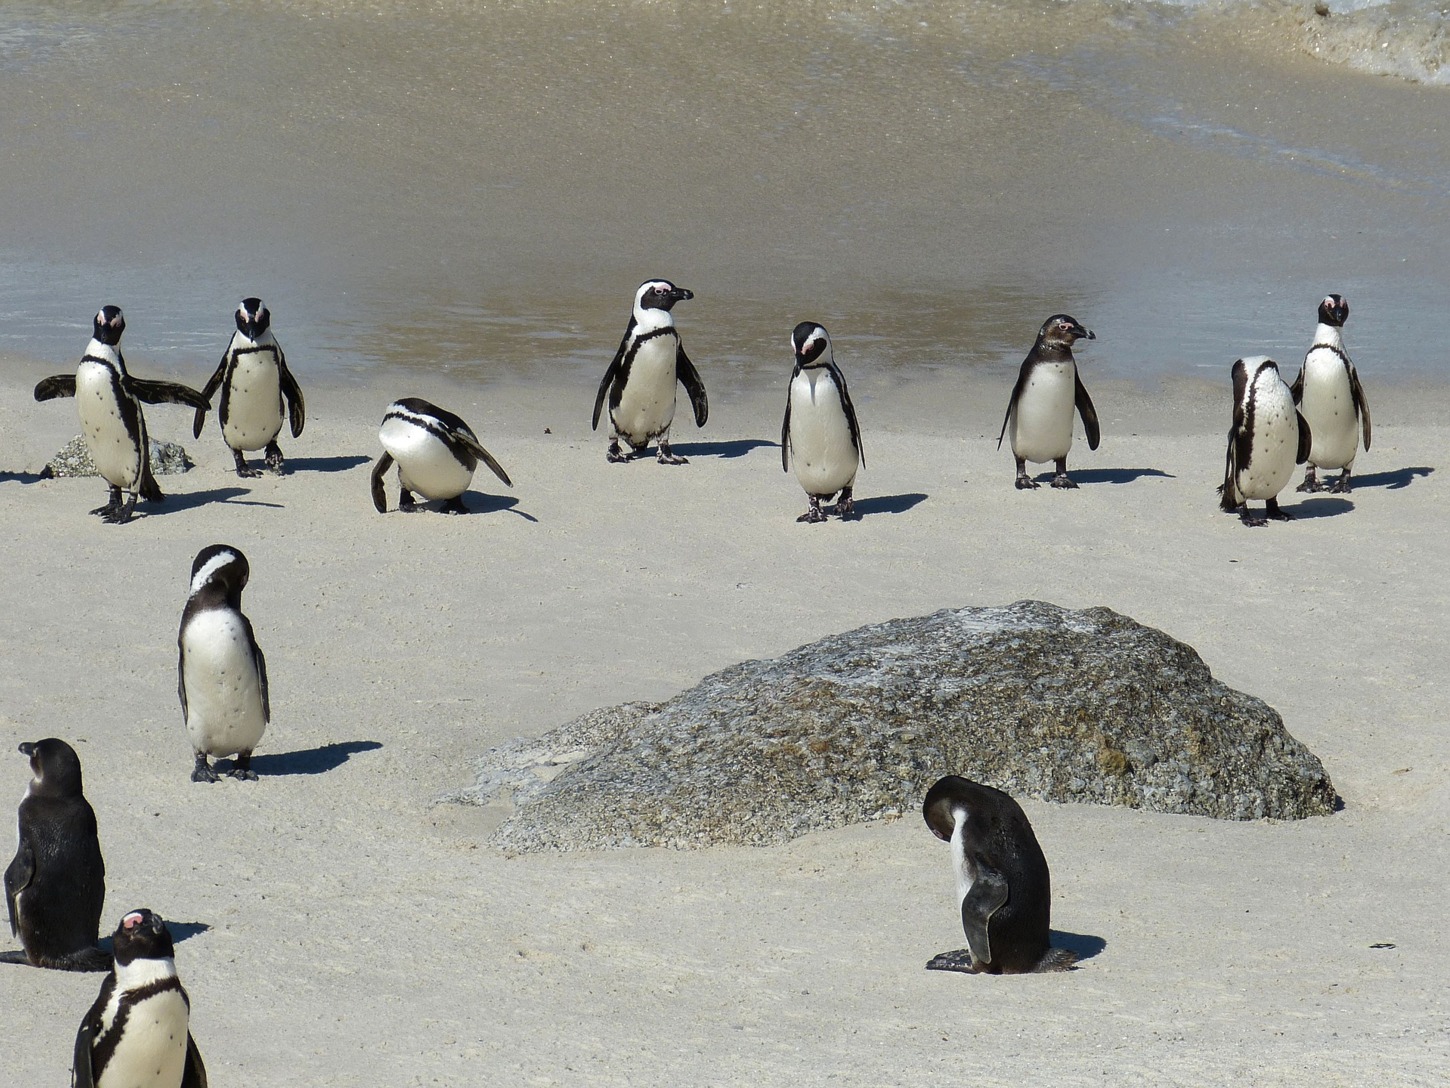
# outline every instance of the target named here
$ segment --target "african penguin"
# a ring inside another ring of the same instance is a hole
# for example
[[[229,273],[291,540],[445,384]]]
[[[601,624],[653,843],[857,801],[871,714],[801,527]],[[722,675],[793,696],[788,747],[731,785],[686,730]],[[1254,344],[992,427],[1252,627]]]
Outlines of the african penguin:
[[[1082,419],[1090,450],[1097,450],[1100,440],[1099,421],[1093,404],[1079,376],[1071,348],[1077,339],[1095,339],[1095,335],[1068,314],[1056,314],[1046,320],[1022,365],[1010,398],[997,448],[1008,433],[1016,465],[1016,488],[1029,490],[1040,486],[1026,471],[1026,462],[1054,462],[1056,474],[1050,486],[1070,490],[1077,486],[1067,474],[1067,457],[1072,445],[1074,407]]]
[[[112,525],[130,521],[139,497],[158,502],[164,498],[152,475],[147,430],[140,402],[185,404],[200,409],[209,405],[206,396],[178,383],[138,379],[128,373],[118,345],[126,324],[120,308],[107,305],[93,318],[93,333],[75,375],[57,375],[41,380],[33,390],[36,401],[74,396],[85,441],[100,475],[110,484],[107,504],[90,511]],[[123,490],[129,497],[122,503]]]
[[[115,964],[77,1030],[73,1063],[73,1088],[206,1088],[207,1076],[201,1056],[189,1030],[189,997],[177,974],[173,941],[162,917],[143,907],[124,916],[114,934]]]
[[[1295,466],[1307,460],[1311,444],[1311,428],[1297,410],[1290,390],[1281,378],[1276,364],[1265,355],[1238,359],[1233,365],[1233,415],[1227,446],[1225,481],[1219,488],[1222,510],[1238,513],[1245,526],[1264,526],[1268,519],[1291,520],[1293,516],[1279,509],[1277,495],[1290,482]],[[1266,504],[1264,517],[1251,517],[1247,505],[1248,499],[1263,499]]]
[[[305,423],[305,404],[300,387],[290,372],[281,348],[271,329],[271,313],[258,297],[243,299],[234,315],[236,327],[222,360],[202,391],[207,400],[220,388],[221,394],[218,412],[223,439],[233,452],[237,475],[244,477],[258,477],[262,470],[247,466],[243,452],[265,449],[265,463],[273,472],[282,473],[284,457],[276,440],[284,421],[284,400],[292,437],[300,437]],[[203,406],[194,414],[193,437],[200,437],[207,409]]]
[[[0,961],[73,971],[101,971],[110,969],[110,956],[97,946],[100,920],[105,896],[105,870],[94,811],[83,795],[81,766],[74,749],[62,739],[51,738],[19,744],[19,751],[29,758],[33,777],[18,809],[18,843],[16,855],[3,874],[11,929],[21,942],[24,952],[0,952]]]
[[[429,500],[444,500],[443,511],[455,515],[469,512],[461,497],[469,485],[480,460],[507,486],[512,486],[509,476],[490,453],[480,443],[472,430],[460,417],[420,398],[403,398],[391,404],[386,410],[378,437],[385,451],[373,469],[371,480],[373,502],[378,512],[387,512],[383,477],[396,460],[400,486],[399,509],[408,513],[421,508],[412,495],[415,491]]]
[[[236,754],[231,777],[255,782],[257,775],[250,767],[251,756],[271,719],[266,661],[247,617],[241,612],[241,594],[249,578],[249,561],[236,547],[216,544],[202,548],[194,558],[188,595],[182,613],[179,632],[178,692],[185,724],[195,756],[192,782],[217,782],[219,775],[207,758]]]
[[[823,522],[831,511],[846,519],[855,517],[852,490],[858,466],[865,464],[857,418],[843,375],[834,360],[832,345],[826,328],[814,322],[804,320],[793,329],[791,340],[795,361],[789,385],[781,436],[782,468],[788,471],[793,457],[796,476],[808,495],[809,509],[796,520],[800,522]],[[840,498],[834,507],[822,508],[821,503],[839,492]]]
[[[928,969],[997,974],[1009,974],[1069,970],[1075,962],[1075,952],[1050,946],[1050,877],[1046,860],[1023,810],[1007,793],[951,774],[938,780],[929,790],[923,802],[923,816],[932,833],[951,844],[960,913],[969,948],[937,955],[927,965]]]
[[[1366,453],[1371,443],[1371,420],[1369,406],[1355,368],[1345,348],[1342,329],[1350,311],[1346,298],[1332,293],[1321,301],[1313,339],[1300,372],[1291,387],[1293,397],[1309,426],[1312,438],[1305,478],[1297,491],[1347,493],[1351,491],[1351,472],[1361,436]],[[1319,482],[1315,471],[1320,468],[1342,468],[1340,479],[1329,485]]]
[[[632,314],[620,344],[600,384],[594,406],[592,426],[596,429],[607,396],[611,428],[607,460],[617,463],[632,459],[653,440],[657,440],[657,461],[663,464],[685,464],[687,459],[671,454],[668,433],[676,409],[676,382],[683,384],[690,398],[697,427],[703,427],[708,417],[708,401],[701,378],[682,347],[671,310],[676,302],[693,298],[693,293],[666,280],[648,280],[637,289]],[[628,454],[621,450],[621,437],[632,448]]]

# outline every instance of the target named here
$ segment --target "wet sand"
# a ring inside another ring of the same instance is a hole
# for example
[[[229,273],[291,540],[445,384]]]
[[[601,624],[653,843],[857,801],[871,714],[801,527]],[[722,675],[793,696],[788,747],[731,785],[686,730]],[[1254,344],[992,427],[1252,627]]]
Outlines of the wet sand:
[[[861,522],[796,525],[805,500],[774,447],[785,390],[714,381],[710,424],[674,436],[689,466],[608,465],[587,421],[593,380],[455,386],[434,378],[406,390],[448,404],[471,422],[517,483],[510,493],[480,475],[467,518],[373,513],[367,483],[382,406],[400,390],[363,384],[309,386],[309,428],[286,448],[293,474],[240,482],[214,430],[190,445],[199,467],[161,482],[172,498],[123,529],[85,515],[104,495],[98,480],[33,481],[46,457],[76,430],[70,406],[26,403],[37,369],[13,361],[0,403],[0,432],[13,437],[0,487],[6,589],[1,716],[9,742],[63,735],[80,751],[108,865],[107,924],[144,903],[179,924],[178,965],[192,996],[193,1030],[215,1084],[928,1084],[1431,1084],[1445,1069],[1443,894],[1450,703],[1443,682],[1445,391],[1372,385],[1377,432],[1350,497],[1285,498],[1297,521],[1252,531],[1215,509],[1227,391],[1190,381],[1146,394],[1124,383],[1095,382],[1104,445],[1073,453],[1080,491],[1018,493],[995,438],[1009,381],[892,380],[851,370],[869,461],[858,482]],[[1189,642],[1223,681],[1266,699],[1324,763],[1346,803],[1340,814],[1300,823],[1236,823],[1026,801],[1054,874],[1054,929],[1088,956],[1074,974],[991,979],[925,972],[932,954],[963,945],[947,851],[913,814],[771,848],[502,857],[483,841],[503,813],[434,803],[469,778],[469,759],[497,740],[547,730],[597,705],[670,696],[710,671],[874,620],[1031,596],[1067,606],[1107,605]],[[274,715],[250,784],[194,785],[175,692],[175,635],[192,555],[213,541],[242,546],[254,571],[243,601],[270,661]],[[16,1083],[61,1083],[97,978],[11,968],[2,975],[0,1062]],[[148,414],[159,438],[188,438],[189,412],[160,406]],[[17,800],[28,774],[15,753],[5,766]]]

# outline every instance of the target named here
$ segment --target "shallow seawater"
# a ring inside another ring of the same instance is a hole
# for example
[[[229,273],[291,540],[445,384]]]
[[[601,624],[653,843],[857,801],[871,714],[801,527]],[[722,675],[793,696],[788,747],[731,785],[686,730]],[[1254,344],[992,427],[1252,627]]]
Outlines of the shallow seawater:
[[[1116,377],[1223,376],[1235,356],[1266,352],[1292,368],[1304,352],[1319,297],[1338,290],[1352,301],[1348,343],[1367,380],[1440,376],[1434,320],[1450,289],[1450,87],[1436,85],[1438,8],[1415,2],[1315,16],[1308,4],[954,3],[486,3],[177,5],[133,2],[7,5],[0,29],[0,223],[0,352],[62,368],[77,357],[100,304],[124,307],[131,366],[207,375],[226,344],[237,300],[253,293],[266,299],[295,372],[341,379],[397,374],[398,393],[423,393],[432,370],[460,378],[602,372],[624,327],[634,286],[663,275],[697,292],[676,311],[686,344],[709,384],[782,378],[789,368],[788,331],[806,317],[829,325],[843,366],[913,371],[1014,367],[1049,313],[1070,311],[1099,335],[1080,355],[1085,371]],[[1353,48],[1372,20],[1383,72],[1370,76]]]

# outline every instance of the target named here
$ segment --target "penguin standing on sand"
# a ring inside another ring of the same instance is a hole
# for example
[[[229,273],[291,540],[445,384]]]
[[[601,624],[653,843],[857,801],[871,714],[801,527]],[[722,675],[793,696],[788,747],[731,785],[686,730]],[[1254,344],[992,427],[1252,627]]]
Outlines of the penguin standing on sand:
[[[164,497],[151,472],[148,434],[140,402],[185,404],[203,411],[209,405],[206,396],[178,383],[138,379],[128,373],[118,345],[126,323],[120,308],[107,305],[93,318],[93,334],[75,375],[57,375],[41,380],[33,390],[36,401],[74,396],[85,441],[99,473],[110,486],[107,504],[91,511],[110,524],[122,524],[131,521],[138,497],[160,502]],[[122,492],[128,496],[123,504]]]
[[[1077,339],[1096,339],[1094,334],[1069,315],[1059,313],[1046,320],[1023,363],[1010,398],[998,444],[1010,433],[1010,444],[1016,463],[1016,488],[1034,489],[1040,486],[1027,472],[1026,462],[1055,462],[1056,475],[1050,483],[1053,488],[1074,489],[1078,486],[1067,474],[1067,456],[1072,446],[1074,407],[1081,417],[1090,450],[1097,450],[1100,440],[1099,421],[1093,404],[1079,376],[1071,348]]]
[[[1069,970],[1076,960],[1075,952],[1050,947],[1050,878],[1047,863],[1026,816],[1016,801],[1002,791],[954,775],[941,778],[930,788],[923,802],[923,816],[932,833],[951,845],[962,922],[969,948],[940,954],[927,963],[928,969],[997,974],[1009,974]]]
[[[1312,438],[1305,478],[1297,491],[1350,493],[1351,471],[1361,437],[1366,453],[1371,447],[1371,420],[1369,406],[1355,368],[1345,348],[1342,329],[1350,311],[1346,298],[1332,293],[1320,302],[1314,338],[1290,391],[1310,428]],[[1328,486],[1317,480],[1316,469],[1343,469],[1339,479]]]
[[[100,920],[105,898],[105,871],[94,812],[83,794],[81,766],[75,751],[63,740],[52,738],[19,744],[19,751],[29,758],[33,777],[18,809],[18,843],[16,855],[3,874],[11,929],[21,942],[24,952],[0,952],[0,961],[72,971],[100,971],[110,969],[110,956],[97,946]]]
[[[189,1030],[189,997],[176,972],[173,941],[162,918],[144,907],[124,915],[114,935],[115,964],[77,1031],[73,1063],[73,1088],[207,1088],[207,1075],[202,1058]]]
[[[806,320],[795,327],[791,339],[795,362],[789,385],[781,436],[783,470],[788,470],[793,456],[796,476],[808,495],[809,510],[796,519],[800,522],[823,522],[831,511],[846,519],[855,517],[852,493],[858,466],[865,465],[858,420],[843,375],[834,360],[831,342],[825,327]],[[820,504],[840,492],[836,506],[824,509]]]
[[[417,492],[429,500],[444,500],[443,512],[460,515],[469,512],[461,497],[468,487],[480,460],[507,486],[512,486],[510,478],[494,457],[481,444],[469,426],[460,417],[420,398],[403,398],[388,406],[378,435],[385,451],[374,468],[371,479],[373,503],[380,514],[387,511],[383,477],[396,460],[400,486],[399,509],[408,513],[420,508],[412,493]]]
[[[1221,510],[1238,513],[1245,526],[1265,526],[1268,519],[1292,520],[1292,516],[1278,508],[1277,496],[1291,479],[1296,465],[1306,461],[1311,445],[1311,429],[1296,407],[1289,387],[1283,380],[1274,361],[1263,355],[1238,359],[1232,367],[1234,408],[1227,446],[1225,481],[1219,488]],[[1264,517],[1250,516],[1246,501],[1250,499],[1262,499],[1266,503]]]
[[[305,404],[300,388],[288,368],[281,348],[271,330],[271,313],[259,298],[249,297],[241,302],[234,316],[237,328],[216,371],[204,387],[203,396],[208,399],[220,388],[221,398],[217,412],[224,440],[233,452],[237,475],[244,478],[261,476],[261,469],[248,467],[243,452],[265,449],[265,463],[274,473],[282,473],[285,460],[276,439],[282,428],[284,400],[292,437],[300,437],[305,423]],[[194,437],[200,437],[208,405],[197,409],[193,427]]]
[[[671,310],[676,302],[693,298],[693,293],[666,280],[649,280],[637,288],[632,315],[618,349],[599,386],[591,424],[596,431],[607,396],[611,429],[607,459],[613,463],[631,460],[653,440],[657,441],[657,462],[676,465],[687,463],[685,458],[672,455],[667,434],[675,413],[677,382],[683,384],[691,400],[697,427],[703,427],[708,418],[708,401],[701,378],[682,347]],[[621,437],[632,448],[628,454],[620,448]]]
[[[188,596],[183,609],[179,633],[178,692],[187,732],[196,757],[191,781],[214,783],[220,777],[207,756],[237,755],[230,777],[253,782],[258,777],[250,767],[251,755],[271,720],[266,662],[247,617],[240,610],[241,593],[249,578],[249,563],[239,549],[228,545],[210,545],[200,550],[194,559]]]

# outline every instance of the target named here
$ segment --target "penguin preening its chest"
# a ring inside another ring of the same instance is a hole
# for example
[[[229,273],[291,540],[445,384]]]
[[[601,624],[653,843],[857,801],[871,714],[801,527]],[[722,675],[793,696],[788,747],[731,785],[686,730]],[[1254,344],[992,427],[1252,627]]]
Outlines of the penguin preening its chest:
[[[57,375],[41,380],[33,390],[36,401],[74,396],[85,442],[100,475],[110,484],[107,504],[91,511],[108,523],[121,524],[131,520],[139,496],[153,502],[164,498],[152,475],[147,430],[140,402],[185,404],[203,411],[210,405],[206,396],[178,383],[138,379],[128,373],[118,345],[126,324],[120,308],[107,305],[93,318],[93,334],[75,375]]]
[[[189,997],[176,972],[173,941],[162,918],[144,907],[124,915],[114,935],[115,965],[77,1031],[73,1062],[73,1088],[206,1088],[207,1076],[203,1061],[189,1030]]]
[[[274,472],[281,473],[285,460],[276,439],[284,423],[284,403],[292,437],[301,435],[305,422],[305,403],[299,386],[289,370],[281,348],[271,330],[271,313],[259,298],[249,297],[241,302],[235,314],[236,330],[218,367],[202,391],[207,400],[220,388],[221,396],[218,412],[223,439],[233,452],[237,474],[242,477],[259,477],[261,469],[247,467],[243,452],[265,449],[265,464]],[[199,437],[203,428],[207,406],[197,409],[193,426],[194,437]]]
[[[803,522],[822,522],[832,511],[847,519],[855,517],[852,493],[857,470],[864,462],[858,421],[843,375],[834,360],[832,345],[825,327],[807,320],[796,325],[791,338],[795,362],[789,386],[781,437],[783,471],[789,469],[793,459],[796,476],[808,495],[809,509],[796,520]],[[840,492],[836,506],[824,509],[820,504]]]
[[[1225,479],[1219,490],[1222,510],[1239,513],[1244,525],[1263,526],[1268,519],[1289,520],[1293,517],[1278,507],[1277,496],[1290,481],[1295,465],[1307,460],[1311,444],[1311,429],[1297,409],[1290,390],[1281,377],[1276,364],[1265,355],[1238,359],[1232,367],[1234,407],[1227,447]],[[1265,516],[1251,517],[1246,502],[1251,499],[1265,500]]]
[[[1100,440],[1099,421],[1093,404],[1079,376],[1071,348],[1077,339],[1095,339],[1095,335],[1068,314],[1056,314],[1043,323],[1034,344],[1020,368],[999,435],[998,448],[1008,433],[1016,465],[1016,488],[1029,490],[1040,486],[1027,473],[1026,462],[1054,462],[1056,472],[1050,486],[1061,489],[1072,489],[1078,486],[1067,474],[1067,457],[1072,445],[1074,408],[1081,417],[1090,449],[1097,450]]]
[[[936,956],[927,965],[928,969],[1000,974],[1070,970],[1077,954],[1050,946],[1050,877],[1047,863],[1023,809],[1007,793],[952,774],[935,782],[923,801],[923,816],[932,833],[951,845],[960,913],[969,948]]]
[[[29,758],[33,778],[18,809],[16,854],[3,875],[12,934],[19,937],[24,951],[0,953],[0,961],[73,971],[109,970],[111,959],[97,944],[105,894],[105,871],[94,812],[83,794],[81,767],[75,751],[64,740],[49,738],[19,745],[19,751]]]
[[[591,426],[596,429],[607,397],[611,430],[607,458],[611,463],[631,460],[653,440],[657,442],[657,459],[661,464],[682,465],[687,459],[671,454],[668,434],[675,412],[677,382],[684,385],[691,401],[697,427],[703,427],[708,417],[708,398],[699,374],[682,347],[671,310],[676,302],[693,298],[693,293],[664,280],[649,280],[637,289],[632,314],[623,338],[598,388]],[[632,449],[626,454],[619,445],[621,437]]]
[[[1371,448],[1371,412],[1354,366],[1344,346],[1342,329],[1350,311],[1347,300],[1335,293],[1321,300],[1314,337],[1300,372],[1290,391],[1311,431],[1311,442],[1305,478],[1297,491],[1348,493],[1351,489],[1351,472],[1361,438],[1366,452]],[[1329,486],[1317,479],[1317,468],[1342,469],[1339,479]]]
[[[216,782],[219,776],[207,758],[236,755],[231,777],[255,781],[258,775],[250,769],[251,755],[270,721],[270,707],[266,662],[247,617],[241,612],[240,597],[249,577],[249,563],[239,549],[228,545],[213,545],[203,548],[194,559],[189,590],[179,629],[178,692],[185,724],[195,756],[193,782]]]
[[[374,506],[380,512],[386,512],[384,475],[396,460],[400,487],[399,509],[407,512],[420,508],[413,495],[415,491],[430,500],[444,500],[443,511],[454,515],[469,512],[461,497],[468,487],[480,460],[507,486],[512,486],[509,476],[460,417],[420,398],[406,398],[393,402],[387,409],[378,435],[385,452],[375,466],[370,481]]]

